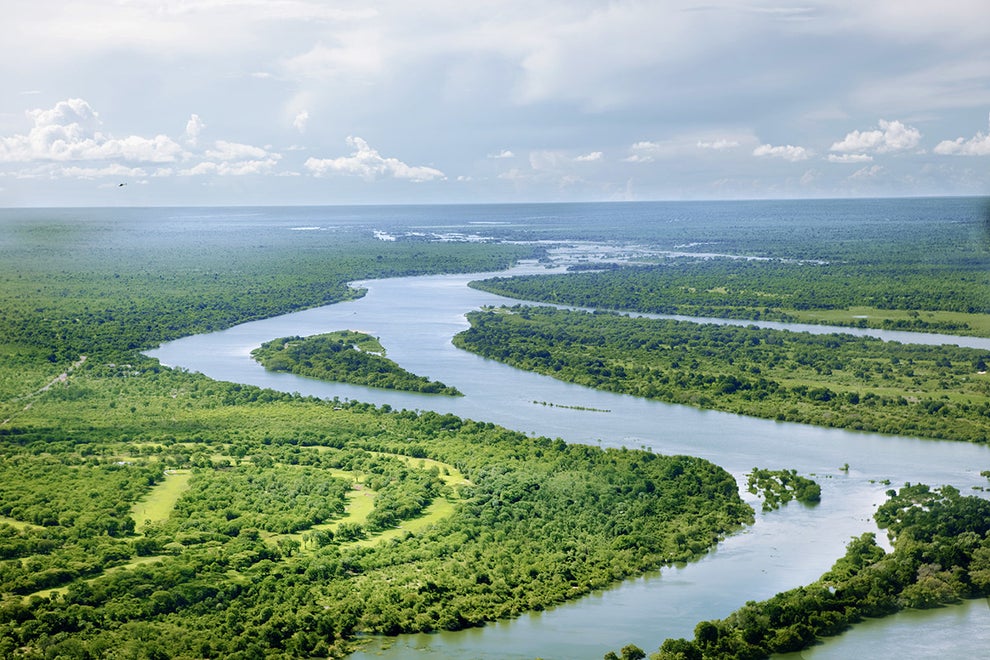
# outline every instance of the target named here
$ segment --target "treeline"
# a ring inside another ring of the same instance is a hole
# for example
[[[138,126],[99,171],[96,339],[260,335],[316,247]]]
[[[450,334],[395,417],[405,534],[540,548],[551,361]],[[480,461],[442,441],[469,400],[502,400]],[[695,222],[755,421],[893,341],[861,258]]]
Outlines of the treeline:
[[[359,227],[331,232],[290,232],[278,227],[241,229],[235,224],[148,227],[141,218],[119,218],[112,212],[97,220],[87,216],[82,219],[12,218],[8,210],[0,224],[0,337],[53,363],[69,363],[81,354],[93,355],[152,348],[162,342],[191,334],[218,330],[243,322],[346,300],[362,294],[346,285],[356,279],[432,273],[485,271],[505,268],[517,259],[534,254],[534,248],[517,245],[480,245],[468,243],[387,243],[373,239],[370,232]]]
[[[469,313],[470,328],[453,338],[457,346],[489,358],[579,384],[625,394],[772,419],[867,431],[903,434],[983,443],[990,440],[990,381],[984,372],[990,356],[986,351],[948,346],[911,345],[840,334],[817,335],[748,327],[626,317],[613,313],[590,313],[543,307],[520,306]]]
[[[776,653],[800,651],[824,637],[835,635],[865,618],[886,616],[907,608],[931,608],[963,599],[990,596],[990,502],[980,498],[962,496],[950,485],[933,490],[923,484],[907,485],[898,492],[888,491],[890,499],[878,508],[875,517],[879,527],[887,529],[894,546],[890,554],[877,545],[872,533],[851,540],[846,553],[814,584],[787,591],[761,602],[750,602],[723,620],[703,621],[696,626],[693,640],[667,639],[651,658],[658,660],[745,659],[764,658]]]
[[[296,336],[274,339],[253,350],[251,355],[269,370],[289,372],[318,379],[388,389],[453,396],[462,396],[457,389],[412,373],[385,357],[385,350],[376,339],[365,334],[352,331],[337,332],[303,337]]]
[[[987,258],[952,263],[848,262],[798,262],[783,259],[763,260],[719,258],[669,258],[657,265],[624,267],[597,272],[577,272],[565,275],[496,278],[470,283],[475,288],[514,298],[584,307],[715,318],[815,322],[816,318],[804,312],[860,307],[906,313],[905,318],[885,318],[882,313],[855,319],[831,315],[826,321],[831,324],[890,329],[977,335],[984,331],[960,321],[918,312],[958,312],[968,314],[990,314],[990,277],[986,268]]]

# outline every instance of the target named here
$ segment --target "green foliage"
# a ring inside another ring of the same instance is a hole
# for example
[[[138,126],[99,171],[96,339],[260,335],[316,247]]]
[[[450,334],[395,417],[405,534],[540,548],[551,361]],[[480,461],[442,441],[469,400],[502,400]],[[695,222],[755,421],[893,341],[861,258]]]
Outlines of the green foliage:
[[[806,503],[816,503],[820,501],[821,488],[814,480],[798,475],[795,470],[773,470],[754,468],[747,476],[747,488],[750,493],[761,495],[764,501],[763,506],[764,511],[774,510],[793,499]]]
[[[735,222],[712,216],[702,226],[658,227],[652,224],[639,240],[660,243],[677,254],[660,258],[657,264],[603,269],[601,264],[589,264],[597,272],[578,272],[566,275],[495,278],[471,284],[484,290],[515,298],[586,307],[707,317],[811,322],[894,329],[990,336],[990,271],[985,267],[990,257],[986,242],[972,239],[981,233],[982,215],[978,207],[924,211],[925,203],[910,211],[892,209],[893,217],[861,215],[852,222],[839,202],[832,211],[809,219],[799,210],[784,217],[746,217],[747,209],[737,204]],[[693,256],[694,251],[714,252],[739,256]]]
[[[454,396],[462,395],[457,389],[408,372],[394,362],[384,357],[385,351],[377,339],[363,333],[347,330],[301,338],[297,336],[281,338],[267,342],[252,352],[252,356],[268,369],[275,371],[285,371],[319,379],[389,389]]]
[[[137,639],[160,645],[161,656],[232,656],[249,651],[283,657],[303,657],[347,648],[358,632],[390,633],[459,628],[554,605],[664,564],[693,558],[752,517],[729,474],[703,459],[570,445],[436,413],[389,412],[364,404],[317,400],[209,380],[199,375],[158,368],[148,360],[120,368],[91,358],[4,428],[8,515],[28,515],[38,526],[0,526],[0,548],[10,559],[0,560],[0,643],[36,649],[38,656],[75,649],[98,657],[104,648],[129,649]],[[134,502],[148,496],[167,469],[190,468],[192,476],[168,517],[146,524],[140,536],[125,528]],[[412,533],[374,544],[375,534],[417,516],[436,500],[450,499],[449,514]],[[376,499],[365,522],[341,522],[346,496],[356,478]],[[76,530],[86,516],[113,521],[106,533]],[[448,484],[432,459],[454,467],[468,481]],[[43,527],[48,515],[77,511],[76,522]],[[59,479],[74,485],[64,492],[50,486]],[[85,396],[64,397],[73,388]]]
[[[375,240],[367,228],[343,226],[324,232],[296,232],[276,222],[252,224],[212,221],[183,209],[163,210],[161,220],[148,218],[150,210],[2,209],[0,215],[0,335],[26,357],[40,354],[52,363],[69,363],[79,356],[155,347],[160,342],[194,333],[217,330],[247,321],[354,298],[362,293],[346,284],[355,279],[444,272],[473,272],[507,267],[513,260],[533,254],[532,248],[516,245],[427,242],[386,242]]]
[[[612,313],[592,313],[543,307],[516,306],[468,313],[471,328],[455,336],[455,345],[486,357],[591,387],[670,402],[782,420],[853,429],[978,442],[990,441],[990,380],[972,366],[986,351],[956,347],[904,344],[842,334],[817,335],[759,328],[628,317]]]

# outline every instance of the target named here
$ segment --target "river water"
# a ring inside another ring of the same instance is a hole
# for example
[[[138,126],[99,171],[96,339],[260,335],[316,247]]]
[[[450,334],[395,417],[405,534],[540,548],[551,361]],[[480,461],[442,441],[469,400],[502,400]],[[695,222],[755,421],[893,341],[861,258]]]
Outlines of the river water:
[[[612,588],[550,610],[465,631],[399,637],[356,654],[353,658],[601,658],[605,652],[633,643],[651,652],[667,637],[691,637],[696,622],[725,616],[748,600],[758,600],[817,579],[843,552],[849,538],[876,529],[871,517],[887,489],[908,482],[954,485],[965,493],[987,481],[979,472],[990,468],[990,449],[983,446],[860,433],[778,422],[660,403],[588,389],[509,367],[453,348],[450,337],[467,327],[465,312],[512,301],[469,288],[466,283],[492,274],[396,278],[355,283],[368,291],[362,299],[248,323],[219,332],[179,339],[148,353],[165,364],[200,372],[212,378],[328,398],[354,399],[401,408],[434,411],[492,422],[527,433],[600,446],[647,448],[659,453],[699,455],[724,467],[742,483],[752,467],[793,469],[816,478],[822,486],[822,503],[811,508],[794,502],[772,513],[758,513],[755,525],[729,538],[701,560],[624,582]],[[458,398],[403,393],[323,382],[283,373],[267,373],[248,353],[265,341],[281,336],[306,335],[342,329],[359,330],[380,338],[390,357],[408,370],[458,388],[466,395]],[[990,610],[982,600],[936,611],[906,614],[867,624],[796,657],[830,658],[837,657],[981,657],[990,646]],[[990,349],[990,340],[869,331],[889,339],[952,343]],[[500,275],[544,271],[531,264]],[[759,509],[759,504],[746,492],[742,495]]]

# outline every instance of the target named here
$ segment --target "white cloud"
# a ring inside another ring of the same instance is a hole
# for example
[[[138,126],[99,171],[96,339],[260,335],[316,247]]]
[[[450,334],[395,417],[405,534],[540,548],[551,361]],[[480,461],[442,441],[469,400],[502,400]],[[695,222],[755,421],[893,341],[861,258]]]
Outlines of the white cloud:
[[[318,177],[339,174],[360,176],[368,180],[374,180],[381,177],[389,177],[417,182],[446,179],[446,175],[438,169],[424,166],[411,166],[395,158],[381,156],[378,151],[370,147],[364,139],[352,136],[347,138],[347,143],[355,150],[351,155],[328,159],[308,158],[303,166],[313,175]]]
[[[935,153],[943,155],[957,155],[980,156],[990,155],[990,133],[986,134],[978,131],[974,137],[967,140],[961,137],[954,140],[945,140],[939,143],[934,149]]]
[[[707,149],[719,151],[739,147],[741,143],[737,140],[721,139],[717,139],[712,141],[705,141],[699,140],[697,143],[697,147],[701,149]]]
[[[603,158],[603,152],[599,151],[595,151],[590,153],[578,156],[573,160],[580,163],[601,161]]]
[[[650,163],[654,162],[655,158],[663,149],[662,144],[652,141],[640,141],[630,145],[630,155],[623,162],[638,163]]]
[[[26,113],[34,125],[27,134],[0,138],[0,162],[125,160],[135,162],[158,163],[173,162],[181,157],[183,150],[176,142],[164,135],[159,135],[149,138],[134,135],[123,138],[114,138],[101,132],[102,123],[98,115],[86,101],[77,98],[58,102],[51,109],[35,109]]]
[[[377,75],[384,69],[387,56],[387,50],[381,33],[373,30],[361,29],[335,34],[336,43],[332,47],[320,42],[304,53],[281,60],[281,68],[285,76],[295,80],[314,80],[321,81],[336,78],[348,78],[367,79]]]
[[[881,119],[879,123],[879,129],[867,131],[861,131],[855,130],[847,134],[843,140],[836,142],[830,147],[830,151],[845,152],[866,152],[885,153],[910,149],[916,147],[920,141],[922,134],[916,129],[906,125],[899,121],[888,121]]]
[[[879,165],[873,165],[871,166],[862,168],[858,170],[849,177],[851,179],[869,179],[874,178],[881,174],[885,171],[885,168]]]
[[[293,121],[293,127],[300,133],[304,133],[310,116],[307,110],[304,109],[297,113]]]
[[[118,163],[114,163],[104,167],[87,167],[71,166],[59,168],[57,175],[63,177],[89,179],[95,179],[111,177],[122,179],[128,179],[143,178],[148,175],[146,170],[142,168],[137,168],[127,167]]]
[[[510,150],[506,149],[497,153],[491,154],[488,157],[492,159],[504,159],[513,158],[515,154]]]
[[[603,152],[597,151],[575,156],[571,156],[564,151],[556,150],[538,150],[530,153],[529,160],[531,168],[535,171],[552,172],[566,170],[573,165],[601,161],[604,157]]]
[[[829,154],[827,158],[828,161],[834,163],[861,163],[873,161],[873,157],[867,154]]]
[[[219,162],[205,161],[189,168],[178,171],[179,176],[199,176],[208,175],[231,176],[242,176],[268,174],[274,169],[278,161],[277,157],[255,160],[223,161]]]
[[[197,114],[192,114],[185,127],[184,139],[190,150],[183,149],[173,138],[160,134],[150,138],[134,135],[116,138],[105,132],[99,114],[83,99],[69,99],[56,103],[52,108],[31,110],[27,114],[34,124],[28,134],[0,137],[0,162],[33,164],[37,166],[14,173],[19,177],[36,177],[97,179],[110,177],[134,179],[148,177],[148,172],[141,165],[200,162],[196,165],[179,169],[160,167],[151,175],[157,177],[207,175],[227,176],[272,173],[282,156],[266,149],[236,142],[217,140],[206,151],[199,152],[195,149],[205,124]]]
[[[221,161],[230,161],[259,160],[273,158],[278,161],[279,156],[271,153],[262,148],[250,145],[219,140],[214,143],[214,148],[206,151],[204,155],[208,160]]]
[[[187,142],[194,146],[197,144],[200,134],[205,127],[205,125],[197,114],[192,114],[186,125],[185,132]]]
[[[796,162],[806,160],[811,157],[812,153],[804,147],[791,145],[773,146],[769,144],[763,144],[754,149],[753,155],[759,157],[771,157],[780,158],[792,162]]]

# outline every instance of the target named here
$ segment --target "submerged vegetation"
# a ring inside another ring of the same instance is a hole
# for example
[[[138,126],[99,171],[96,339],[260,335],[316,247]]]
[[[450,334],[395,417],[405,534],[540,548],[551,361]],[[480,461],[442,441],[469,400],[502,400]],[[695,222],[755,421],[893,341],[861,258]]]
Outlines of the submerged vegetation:
[[[575,383],[626,394],[773,419],[844,428],[984,443],[990,440],[990,378],[985,371],[990,355],[986,350],[906,344],[840,334],[817,335],[758,328],[622,316],[614,313],[592,313],[544,307],[517,306],[468,313],[471,328],[455,336],[455,345],[485,357]]]
[[[306,337],[284,337],[267,342],[250,354],[268,369],[274,371],[285,371],[318,379],[388,389],[453,396],[462,396],[457,389],[409,372],[385,357],[385,350],[377,339],[364,333],[347,330]]]
[[[774,510],[794,499],[802,503],[811,504],[819,502],[821,497],[821,488],[814,480],[798,475],[795,470],[774,470],[754,468],[751,472],[747,474],[747,491],[762,497],[764,511]]]

